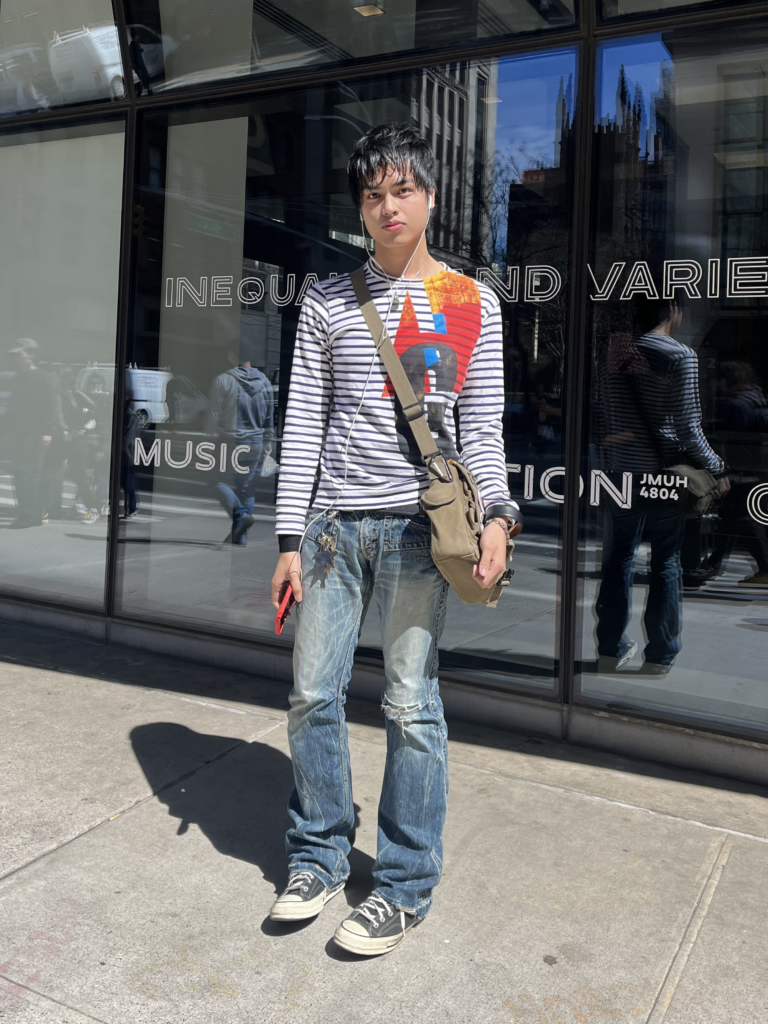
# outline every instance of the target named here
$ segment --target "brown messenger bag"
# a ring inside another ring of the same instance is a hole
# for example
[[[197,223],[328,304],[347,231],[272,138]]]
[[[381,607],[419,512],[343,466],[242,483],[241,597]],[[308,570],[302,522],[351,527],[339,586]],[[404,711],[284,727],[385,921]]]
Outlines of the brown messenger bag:
[[[357,301],[402,407],[403,414],[411,429],[429,474],[429,487],[420,500],[420,505],[431,521],[431,551],[436,567],[465,603],[495,608],[503,587],[510,583],[506,573],[493,588],[482,589],[473,576],[473,569],[481,559],[479,543],[483,527],[482,503],[472,473],[461,463],[452,459],[446,460],[437,448],[422,407],[415,394],[385,326],[376,309],[361,266],[350,275]],[[507,558],[511,559],[514,543],[508,539]]]

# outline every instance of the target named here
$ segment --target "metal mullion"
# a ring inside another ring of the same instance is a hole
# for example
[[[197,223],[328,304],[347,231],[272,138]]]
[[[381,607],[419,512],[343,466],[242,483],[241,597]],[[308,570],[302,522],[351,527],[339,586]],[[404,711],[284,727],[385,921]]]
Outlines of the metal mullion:
[[[577,605],[578,591],[578,551],[580,520],[580,484],[584,374],[587,317],[586,274],[589,240],[592,173],[596,44],[594,36],[595,18],[595,0],[582,0],[582,25],[584,29],[584,41],[580,50],[574,155],[573,213],[568,325],[567,330],[565,398],[565,477],[562,527],[559,676],[561,702],[572,703],[574,688],[577,630],[580,624]]]
[[[600,22],[594,28],[595,38],[604,39],[678,29],[694,30],[699,27],[711,27],[719,24],[728,25],[740,21],[768,15],[768,2],[736,4],[732,7],[707,7],[694,12],[683,10],[649,16],[640,14],[623,16]],[[592,0],[596,4],[600,0]]]
[[[109,617],[114,615],[117,579],[117,546],[119,530],[119,515],[121,484],[122,445],[125,399],[125,372],[131,309],[133,210],[134,183],[136,175],[136,111],[133,107],[129,110],[126,122],[122,200],[122,218],[116,328],[115,369],[113,399],[112,450],[107,547],[107,561],[105,579],[105,614]]]
[[[11,132],[16,129],[39,126],[40,130],[84,122],[93,123],[97,121],[106,121],[125,116],[132,106],[127,99],[106,104],[102,102],[51,110],[32,112],[27,114],[15,115],[0,119],[0,132]]]
[[[132,65],[130,58],[126,17],[122,0],[112,0],[113,16],[118,32],[118,36],[124,73],[124,84],[126,92],[126,98],[130,101],[135,100]]]

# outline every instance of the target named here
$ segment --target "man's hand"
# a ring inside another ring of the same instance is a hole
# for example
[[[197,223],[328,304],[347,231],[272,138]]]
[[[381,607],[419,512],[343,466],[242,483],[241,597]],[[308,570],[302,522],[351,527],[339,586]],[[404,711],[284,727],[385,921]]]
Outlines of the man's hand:
[[[302,602],[301,573],[301,559],[300,552],[283,552],[279,557],[274,575],[271,580],[272,600],[273,606],[278,609],[287,584],[290,583],[293,588],[294,596],[297,602]]]
[[[482,532],[480,539],[481,560],[473,569],[473,576],[478,584],[484,589],[489,589],[495,585],[502,574],[506,569],[506,561],[507,541],[504,529],[498,524],[491,522]]]
[[[720,478],[717,482],[717,496],[721,498],[730,491],[731,487],[729,478],[727,476]]]

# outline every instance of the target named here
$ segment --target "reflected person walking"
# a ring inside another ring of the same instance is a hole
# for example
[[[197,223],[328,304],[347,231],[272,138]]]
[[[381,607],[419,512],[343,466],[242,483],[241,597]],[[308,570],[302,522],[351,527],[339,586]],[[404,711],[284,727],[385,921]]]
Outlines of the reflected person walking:
[[[682,323],[682,309],[676,300],[656,300],[637,295],[634,304],[640,336],[635,342],[628,334],[614,334],[609,345],[605,408],[606,432],[603,443],[603,457],[609,471],[616,473],[657,474],[669,466],[682,463],[708,470],[719,479],[719,492],[724,495],[729,486],[723,461],[712,449],[702,432],[696,356],[692,349],[673,338]],[[683,537],[684,520],[675,501],[640,497],[636,489],[630,509],[621,509],[609,503],[605,521],[601,586],[596,603],[598,651],[601,671],[612,671],[629,662],[638,647],[625,633],[630,621],[635,554],[644,535],[651,544],[650,583],[643,621],[648,639],[644,652],[645,672],[664,676],[681,650],[682,619],[680,550]]]

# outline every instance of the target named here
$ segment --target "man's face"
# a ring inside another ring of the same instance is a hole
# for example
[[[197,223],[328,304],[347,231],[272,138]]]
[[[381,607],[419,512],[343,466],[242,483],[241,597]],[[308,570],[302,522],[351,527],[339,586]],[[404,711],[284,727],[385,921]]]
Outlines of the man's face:
[[[435,196],[417,188],[410,173],[389,169],[382,179],[369,184],[363,191],[361,211],[365,226],[379,248],[404,248],[410,252],[417,246],[428,222],[430,198]]]

